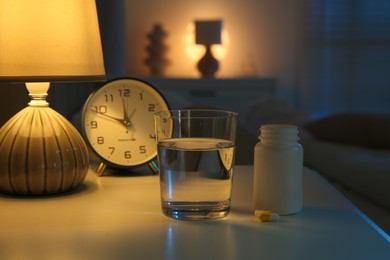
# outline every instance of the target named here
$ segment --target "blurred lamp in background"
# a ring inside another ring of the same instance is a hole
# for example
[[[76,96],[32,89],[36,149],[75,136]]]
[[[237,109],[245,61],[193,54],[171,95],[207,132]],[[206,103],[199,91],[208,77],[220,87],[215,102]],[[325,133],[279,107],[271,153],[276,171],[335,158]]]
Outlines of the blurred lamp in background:
[[[50,82],[104,80],[105,74],[95,0],[0,0],[0,81],[9,83],[14,82],[25,82],[31,97],[31,101],[28,106],[8,121],[0,130],[0,191],[13,194],[51,194],[67,191],[81,184],[85,179],[89,165],[88,151],[82,137],[74,127],[62,116],[49,107],[46,98]]]
[[[219,68],[219,63],[217,59],[215,59],[211,50],[211,46],[214,44],[221,44],[222,42],[221,34],[222,28],[222,20],[211,20],[209,21],[195,21],[195,40],[196,44],[201,44],[205,46],[206,50],[204,55],[198,62],[197,66],[203,77],[214,77]]]

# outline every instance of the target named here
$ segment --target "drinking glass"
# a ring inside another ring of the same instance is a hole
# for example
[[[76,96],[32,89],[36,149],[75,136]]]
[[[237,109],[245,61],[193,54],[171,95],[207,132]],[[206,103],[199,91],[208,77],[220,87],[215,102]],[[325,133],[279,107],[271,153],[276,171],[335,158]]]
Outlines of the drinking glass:
[[[236,128],[238,113],[219,110],[174,110],[158,112],[154,115],[159,167],[162,212],[170,218],[191,220],[224,218],[229,214],[231,205],[231,191],[232,187],[235,145]]]

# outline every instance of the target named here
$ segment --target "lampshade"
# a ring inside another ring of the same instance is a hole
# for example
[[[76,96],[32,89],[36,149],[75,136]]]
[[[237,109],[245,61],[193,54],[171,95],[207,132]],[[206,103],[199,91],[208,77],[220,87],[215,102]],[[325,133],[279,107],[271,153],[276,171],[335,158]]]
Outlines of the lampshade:
[[[219,44],[221,43],[221,39],[222,21],[220,20],[209,20],[207,21],[195,21],[195,38],[196,44],[210,45],[213,44]]]
[[[0,0],[0,81],[26,82],[43,81],[93,80],[104,78],[104,67],[97,13],[95,0]]]
[[[0,192],[22,195],[41,195],[65,192],[80,185],[85,179],[89,166],[89,155],[84,140],[78,132],[65,118],[49,107],[45,99],[51,82],[56,81],[79,81],[104,79],[105,75],[97,13],[95,0],[0,0],[0,81],[7,82],[26,82],[31,100],[28,106],[11,118],[0,130]]]

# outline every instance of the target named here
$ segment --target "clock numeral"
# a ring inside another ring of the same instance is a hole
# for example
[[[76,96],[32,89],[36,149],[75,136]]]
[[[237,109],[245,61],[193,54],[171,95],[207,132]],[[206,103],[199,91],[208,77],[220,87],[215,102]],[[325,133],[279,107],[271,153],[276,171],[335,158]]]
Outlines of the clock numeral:
[[[149,134],[150,139],[155,139],[156,137],[156,135],[151,133],[152,134]]]
[[[97,143],[100,144],[104,144],[104,137],[103,136],[99,136],[98,138],[97,136]]]
[[[139,93],[140,97],[141,102],[143,99],[143,93],[141,93],[143,92]]]
[[[109,147],[107,148],[111,150],[110,154],[112,155],[114,153],[115,149],[115,147]]]
[[[97,121],[91,121],[90,124],[91,129],[97,129],[98,128],[98,124]]]
[[[126,151],[124,152],[124,156],[126,159],[130,159],[131,157],[131,151]]]
[[[112,94],[107,95],[107,94],[104,95],[105,97],[106,102],[114,102],[114,98]]]
[[[139,148],[140,154],[145,154],[146,152],[146,147],[144,146],[140,146]]]
[[[149,109],[147,109],[151,112],[154,112],[155,110],[155,104],[149,104]]]
[[[106,114],[107,112],[107,106],[103,105],[99,106],[93,106],[93,109],[92,110],[97,113]]]
[[[123,89],[118,89],[119,93],[120,96],[123,97],[130,97],[130,89],[125,89],[121,90]]]

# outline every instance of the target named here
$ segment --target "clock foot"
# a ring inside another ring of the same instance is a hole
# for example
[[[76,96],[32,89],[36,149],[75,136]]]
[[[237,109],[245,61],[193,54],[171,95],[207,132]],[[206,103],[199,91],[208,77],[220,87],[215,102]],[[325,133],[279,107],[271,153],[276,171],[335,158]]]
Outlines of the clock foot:
[[[153,172],[154,176],[155,175],[159,173],[159,169],[158,165],[157,160],[153,160],[149,162],[148,165]]]
[[[96,175],[100,177],[101,176],[103,176],[105,170],[107,166],[108,165],[103,162],[101,162],[98,167],[96,171]]]

